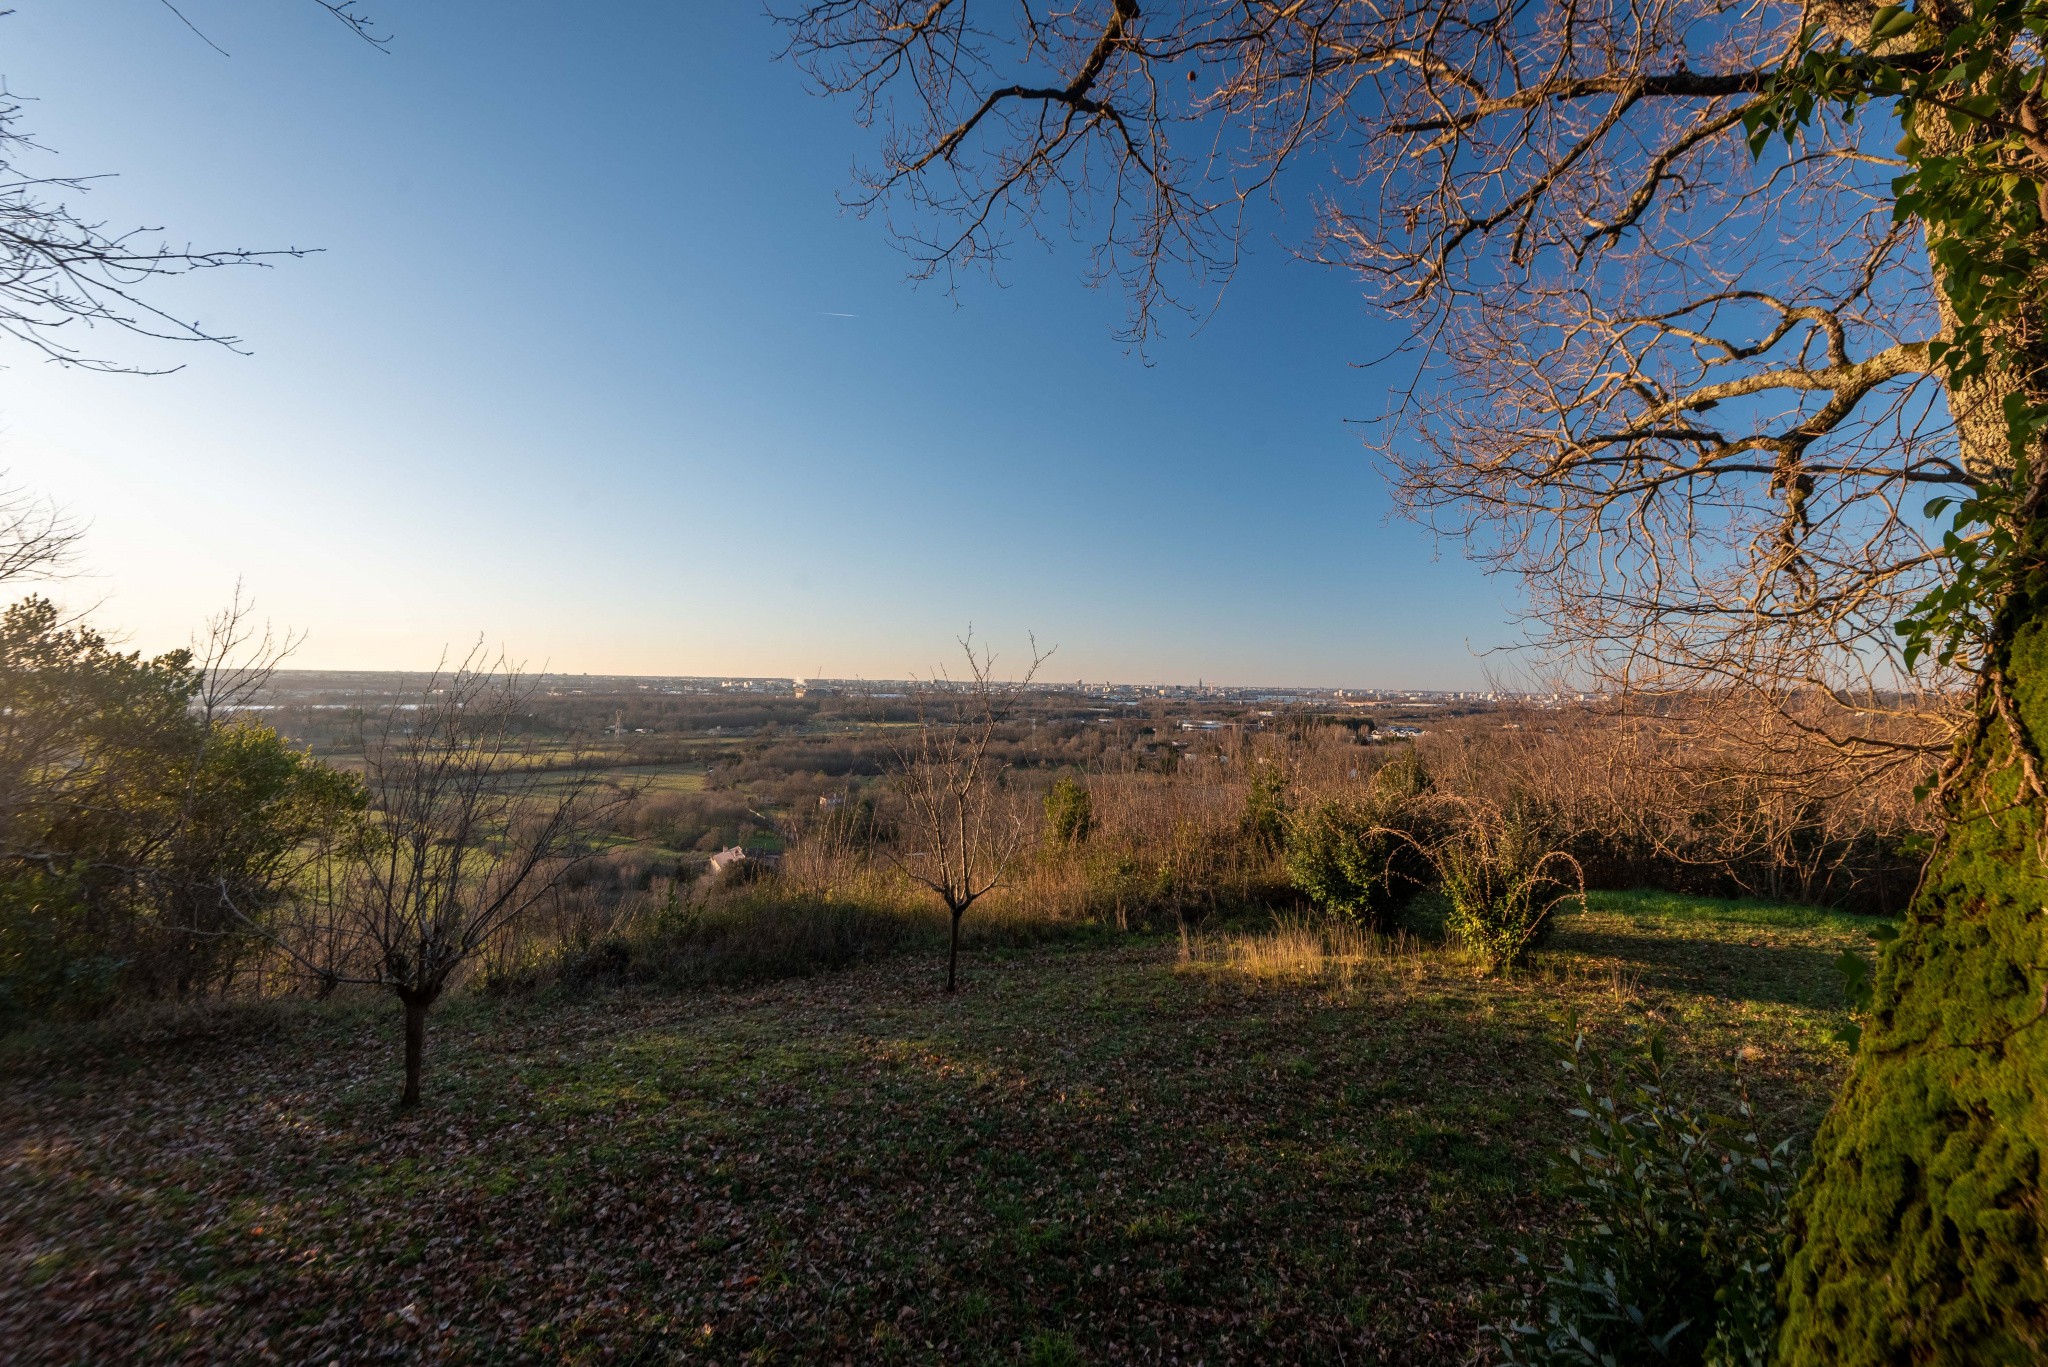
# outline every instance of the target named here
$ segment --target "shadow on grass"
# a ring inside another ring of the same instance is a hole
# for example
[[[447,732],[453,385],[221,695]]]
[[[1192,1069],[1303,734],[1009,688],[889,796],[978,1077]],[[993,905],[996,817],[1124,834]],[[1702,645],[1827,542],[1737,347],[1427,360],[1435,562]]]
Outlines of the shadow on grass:
[[[566,1360],[1016,1361],[1012,1346],[1058,1335],[1090,1360],[1463,1362],[1509,1262],[1497,1231],[1524,1225],[1554,1136],[1546,1018],[1524,1011],[1479,1017],[1458,1001],[1332,1004],[1305,993],[1220,993],[1170,973],[1159,952],[1064,953],[982,964],[957,998],[929,987],[921,959],[686,1003],[639,1001],[448,1013],[422,1113],[392,1119],[377,1069],[338,1088],[326,1050],[295,1036],[245,1051],[244,1091],[220,1088],[212,1057],[149,1079],[148,1107],[125,1079],[102,1078],[89,1096],[40,1095],[9,1129],[44,1159],[0,1178],[0,1204],[70,1252],[41,1271],[35,1298],[0,1296],[0,1334],[54,1361],[71,1348],[102,1361],[232,1360],[250,1342],[290,1360],[326,1360],[344,1340],[354,1355],[496,1360],[563,1352]],[[65,1309],[91,1296],[90,1328],[66,1325]],[[158,1258],[197,1240],[204,1259]]]
[[[1616,960],[1638,967],[1637,981],[1642,987],[1705,994],[1732,1001],[1769,1002],[1825,1010],[1842,1006],[1842,985],[1834,965],[1841,948],[1777,942],[1773,937],[1727,938],[1656,936],[1615,928],[1611,917],[1595,914],[1563,917],[1547,949]]]

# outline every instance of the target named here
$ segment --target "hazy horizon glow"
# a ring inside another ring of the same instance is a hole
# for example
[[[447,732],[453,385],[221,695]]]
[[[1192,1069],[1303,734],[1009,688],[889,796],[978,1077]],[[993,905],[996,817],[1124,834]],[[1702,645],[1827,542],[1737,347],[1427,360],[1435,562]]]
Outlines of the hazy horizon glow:
[[[307,633],[296,668],[420,669],[480,638],[538,670],[617,675],[904,678],[946,664],[963,629],[1014,659],[1035,632],[1059,678],[1348,687],[1482,687],[1490,648],[1508,641],[1511,591],[1390,512],[1383,483],[1347,420],[1377,414],[1396,375],[1359,366],[1399,343],[1342,275],[1294,260],[1263,232],[1214,316],[1134,357],[1113,339],[1123,301],[1083,284],[1084,252],[1021,247],[998,283],[913,288],[879,224],[841,213],[834,198],[870,145],[848,107],[809,96],[758,10],[621,4],[574,17],[531,3],[380,6],[394,41],[388,57],[351,40],[313,5],[180,4],[225,58],[148,0],[94,6],[19,0],[4,74],[59,174],[120,173],[90,193],[92,216],[208,246],[315,246],[321,253],[268,270],[215,271],[172,283],[166,306],[246,339],[252,353],[147,346],[110,331],[85,339],[102,353],[184,369],[156,378],[95,376],[0,352],[0,465],[90,523],[83,560],[93,577],[60,588],[141,649],[177,646],[242,583],[261,615]]]

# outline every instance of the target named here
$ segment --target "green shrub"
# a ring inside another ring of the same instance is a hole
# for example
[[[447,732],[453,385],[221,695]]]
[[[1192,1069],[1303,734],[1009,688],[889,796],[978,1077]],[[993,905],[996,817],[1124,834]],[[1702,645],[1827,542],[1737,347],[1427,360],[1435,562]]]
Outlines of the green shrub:
[[[1287,812],[1286,775],[1280,765],[1266,760],[1255,765],[1250,773],[1242,824],[1244,837],[1249,845],[1260,854],[1268,856],[1280,853],[1284,844]]]
[[[359,781],[296,750],[268,726],[213,717],[195,705],[206,685],[206,668],[185,650],[150,658],[115,650],[99,632],[73,624],[47,599],[30,598],[0,610],[0,1027],[53,1016],[79,1019],[145,1000],[197,998],[228,991],[262,953],[262,920],[288,896],[322,838],[352,823],[367,801]]]
[[[1591,1062],[1585,1037],[1578,1032],[1561,1054],[1581,1134],[1558,1161],[1555,1177],[1576,1206],[1572,1224],[1540,1268],[1540,1288],[1519,1321],[1493,1328],[1510,1367],[1766,1367],[1776,1329],[1774,1286],[1796,1171],[1790,1139],[1772,1145],[1763,1138],[1746,1097],[1727,1118],[1681,1100],[1671,1092],[1664,1038],[1654,1031],[1620,1062]],[[1538,1258],[1524,1250],[1523,1265],[1538,1266]]]
[[[1330,800],[1311,804],[1291,814],[1286,827],[1285,855],[1289,881],[1318,907],[1372,928],[1382,928],[1425,880],[1427,868],[1413,836],[1401,826],[1401,815],[1376,802]]]
[[[1482,958],[1488,968],[1496,972],[1520,961],[1548,935],[1556,908],[1574,898],[1584,901],[1584,880],[1574,859],[1552,847],[1541,824],[1526,810],[1474,808],[1433,848],[1433,860],[1448,907],[1447,928],[1455,939]]]
[[[77,877],[26,875],[0,879],[0,1034],[46,1019],[92,1019],[119,1006],[132,957],[119,953],[134,937],[114,934],[99,923],[77,892]]]
[[[1433,779],[1419,755],[1409,746],[1383,764],[1372,776],[1372,792],[1376,800],[1402,807],[1409,807],[1433,789]]]
[[[1095,828],[1090,791],[1070,776],[1062,776],[1051,787],[1043,801],[1048,838],[1058,844],[1072,846],[1084,843]]]

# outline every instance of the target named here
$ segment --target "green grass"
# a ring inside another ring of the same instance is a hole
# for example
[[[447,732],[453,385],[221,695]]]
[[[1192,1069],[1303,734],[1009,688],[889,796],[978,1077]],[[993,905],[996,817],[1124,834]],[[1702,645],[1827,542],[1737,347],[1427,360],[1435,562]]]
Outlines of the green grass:
[[[1625,916],[1640,926],[1715,923],[1799,929],[1827,928],[1859,933],[1880,923],[1880,919],[1808,905],[1697,897],[1645,889],[1622,892],[1595,892],[1588,894],[1588,911]]]
[[[940,964],[921,950],[841,973],[738,991],[453,1002],[434,1021],[425,1109],[394,1116],[396,1015],[376,1000],[270,1009],[244,1025],[13,1054],[0,1129],[0,1332],[12,1362],[402,1360],[617,1362],[1468,1362],[1511,1293],[1511,1244],[1559,1217],[1544,1174],[1565,1128],[1550,1052],[1569,1010],[1610,1040],[1646,1021],[1666,1025],[1696,1087],[1726,1090],[1733,1061],[1774,1127],[1809,1126],[1844,1066],[1831,959],[1863,940],[1861,925],[1808,913],[1640,895],[1598,897],[1523,974],[1485,980],[1447,951],[1406,948],[1293,981],[1259,980],[1211,963],[1183,965],[1163,940],[977,951],[958,998],[936,991]]]
[[[673,792],[700,792],[706,788],[707,770],[701,763],[678,762],[665,764],[614,765],[585,771],[562,769],[534,780],[533,787],[537,793],[551,793],[574,784],[614,784],[632,788],[647,796]]]
[[[602,778],[631,786],[647,794],[703,791],[706,785],[707,769],[700,763],[679,762],[666,764],[641,764],[612,767],[601,771]]]

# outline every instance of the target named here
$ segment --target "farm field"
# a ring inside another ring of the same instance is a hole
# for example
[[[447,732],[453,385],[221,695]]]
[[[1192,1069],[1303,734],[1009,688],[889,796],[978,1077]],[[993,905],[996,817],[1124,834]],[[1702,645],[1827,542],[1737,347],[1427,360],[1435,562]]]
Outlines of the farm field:
[[[1604,1041],[1662,1024],[1692,1081],[1712,1095],[1734,1067],[1778,1133],[1811,1125],[1844,1065],[1835,956],[1868,943],[1861,922],[1810,911],[1645,894],[1605,895],[1569,919],[1534,967],[1505,980],[1483,978],[1445,951],[1386,945],[1354,961],[1233,966],[1228,931],[1197,937],[1190,961],[1166,938],[974,954],[958,998],[939,993],[937,960],[920,951],[839,973],[734,991],[457,1001],[436,1019],[424,1108],[395,1116],[397,1018],[381,1001],[254,1010],[197,1028],[15,1050],[0,1084],[0,1338],[14,1363],[163,1362],[1469,1362],[1513,1297],[1513,1247],[1559,1215],[1543,1174],[1567,1128],[1551,1054],[1572,1011]]]
[[[706,789],[706,769],[702,763],[677,762],[673,763],[629,764],[607,766],[588,775],[562,769],[536,785],[537,791],[550,791],[574,782],[612,784],[633,789],[647,796],[673,792],[700,792]]]

